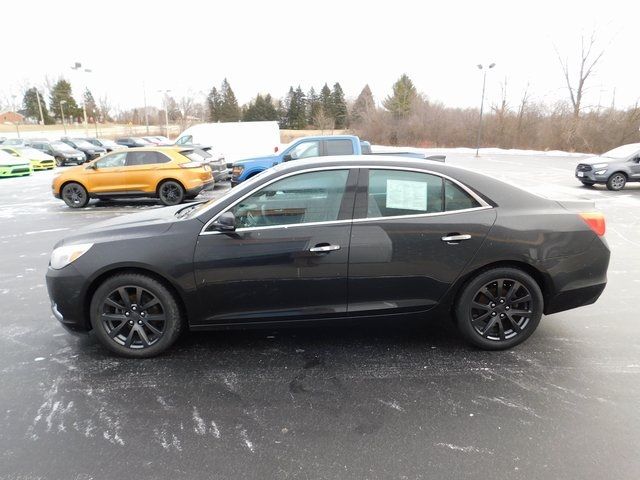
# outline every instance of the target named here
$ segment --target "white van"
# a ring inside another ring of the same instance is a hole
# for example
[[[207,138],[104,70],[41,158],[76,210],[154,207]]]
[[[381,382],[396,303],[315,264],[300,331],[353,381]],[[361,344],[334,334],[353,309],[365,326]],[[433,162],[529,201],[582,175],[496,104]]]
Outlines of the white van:
[[[176,141],[176,145],[199,145],[211,147],[209,153],[217,158],[224,157],[228,165],[238,160],[246,158],[274,153],[280,145],[280,135],[278,123],[274,121],[258,121],[254,122],[235,122],[198,124],[190,127],[180,134]]]

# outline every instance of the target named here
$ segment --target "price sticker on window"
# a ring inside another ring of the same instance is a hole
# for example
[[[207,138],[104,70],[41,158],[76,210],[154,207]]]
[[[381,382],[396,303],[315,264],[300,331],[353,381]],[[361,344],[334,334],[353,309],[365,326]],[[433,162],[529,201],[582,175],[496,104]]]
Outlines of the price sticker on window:
[[[427,211],[427,182],[422,182],[388,179],[387,183],[386,208],[409,210]]]

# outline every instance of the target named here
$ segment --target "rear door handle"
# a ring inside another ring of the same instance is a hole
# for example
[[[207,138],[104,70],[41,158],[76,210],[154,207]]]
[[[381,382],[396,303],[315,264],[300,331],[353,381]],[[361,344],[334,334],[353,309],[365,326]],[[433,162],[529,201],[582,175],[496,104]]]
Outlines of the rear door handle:
[[[317,253],[327,253],[333,251],[339,250],[341,248],[339,245],[323,244],[319,244],[309,249],[310,252]]]
[[[466,240],[471,239],[471,235],[467,234],[454,234],[456,235],[451,235],[442,237],[441,240],[448,243],[453,244],[462,241]]]

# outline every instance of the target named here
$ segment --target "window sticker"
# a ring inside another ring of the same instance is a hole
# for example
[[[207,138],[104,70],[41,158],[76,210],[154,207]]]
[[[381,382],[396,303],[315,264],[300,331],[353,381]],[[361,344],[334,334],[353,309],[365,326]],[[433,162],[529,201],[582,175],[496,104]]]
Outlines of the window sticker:
[[[422,211],[427,211],[427,183],[423,182],[387,179],[386,208]]]

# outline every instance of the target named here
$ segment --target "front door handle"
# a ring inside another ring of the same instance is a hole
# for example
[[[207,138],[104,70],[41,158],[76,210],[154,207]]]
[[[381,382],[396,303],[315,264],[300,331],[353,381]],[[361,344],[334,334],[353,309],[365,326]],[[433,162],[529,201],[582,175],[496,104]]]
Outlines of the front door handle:
[[[339,245],[323,244],[319,244],[309,249],[310,252],[315,253],[327,253],[333,251],[339,250],[341,248]]]
[[[441,238],[441,240],[448,243],[449,244],[455,244],[461,241],[471,239],[471,235],[467,234],[453,234],[451,235],[445,236]]]

